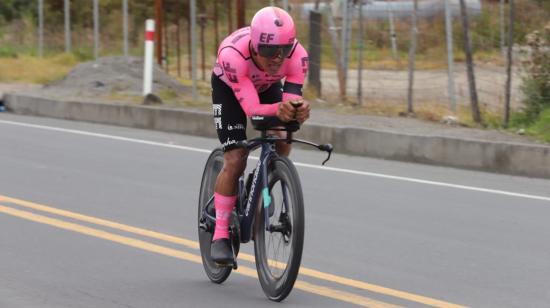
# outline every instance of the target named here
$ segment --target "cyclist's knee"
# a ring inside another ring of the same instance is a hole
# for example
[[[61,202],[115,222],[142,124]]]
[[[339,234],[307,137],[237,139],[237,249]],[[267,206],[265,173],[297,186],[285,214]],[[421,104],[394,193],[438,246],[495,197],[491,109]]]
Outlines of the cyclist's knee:
[[[289,144],[283,141],[278,141],[276,144],[276,150],[278,154],[284,156],[288,156],[290,153],[292,146],[291,148],[291,144]]]
[[[244,171],[246,167],[247,158],[248,154],[247,149],[239,148],[228,151],[224,153],[224,164],[223,171],[227,173],[230,176],[235,178],[241,175]]]
[[[290,154],[291,148],[291,144],[289,144],[285,141],[281,140],[276,142],[276,150],[278,154],[283,156],[287,156]],[[284,139],[288,136],[286,131],[282,131],[270,130],[269,133],[277,136],[280,138]]]

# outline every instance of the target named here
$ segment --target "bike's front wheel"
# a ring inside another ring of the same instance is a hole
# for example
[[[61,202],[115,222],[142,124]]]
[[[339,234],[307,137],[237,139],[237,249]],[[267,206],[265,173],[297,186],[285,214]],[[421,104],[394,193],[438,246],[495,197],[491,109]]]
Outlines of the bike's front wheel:
[[[262,197],[261,207],[255,226],[255,239],[254,246],[257,270],[262,289],[268,298],[275,301],[281,301],[287,297],[291,291],[296,280],[300,266],[304,239],[304,208],[302,191],[298,174],[292,162],[287,157],[277,157],[270,162],[270,171],[268,180],[270,205],[266,205],[266,200]],[[267,210],[268,221],[264,218]]]

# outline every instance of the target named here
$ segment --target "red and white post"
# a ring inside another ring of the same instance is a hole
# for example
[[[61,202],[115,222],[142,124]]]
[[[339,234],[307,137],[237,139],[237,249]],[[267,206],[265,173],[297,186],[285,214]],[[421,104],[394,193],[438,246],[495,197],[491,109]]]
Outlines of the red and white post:
[[[146,22],[145,47],[144,66],[144,72],[143,95],[145,96],[152,93],[153,72],[154,50],[155,23],[154,19],[147,19]]]

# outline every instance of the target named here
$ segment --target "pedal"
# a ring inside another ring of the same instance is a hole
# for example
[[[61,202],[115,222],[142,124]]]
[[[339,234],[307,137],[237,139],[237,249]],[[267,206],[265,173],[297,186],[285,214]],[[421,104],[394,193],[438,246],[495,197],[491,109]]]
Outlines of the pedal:
[[[205,222],[200,222],[199,224],[199,228],[204,231],[206,232],[210,232],[211,231],[207,223]]]

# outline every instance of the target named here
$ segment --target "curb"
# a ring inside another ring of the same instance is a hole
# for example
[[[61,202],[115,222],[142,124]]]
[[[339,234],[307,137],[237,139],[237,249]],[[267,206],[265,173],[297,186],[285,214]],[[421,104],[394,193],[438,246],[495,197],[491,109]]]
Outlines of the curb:
[[[391,133],[372,129],[311,124],[305,124],[297,134],[299,138],[321,143],[332,143],[337,153],[361,155],[379,158],[493,172],[533,177],[550,178],[550,146],[499,142],[490,142],[453,138]],[[40,116],[147,129],[210,137],[217,137],[211,113],[170,108],[101,103],[66,102],[25,95],[6,94],[4,100],[7,110],[17,114]],[[249,136],[254,135],[250,130]]]

